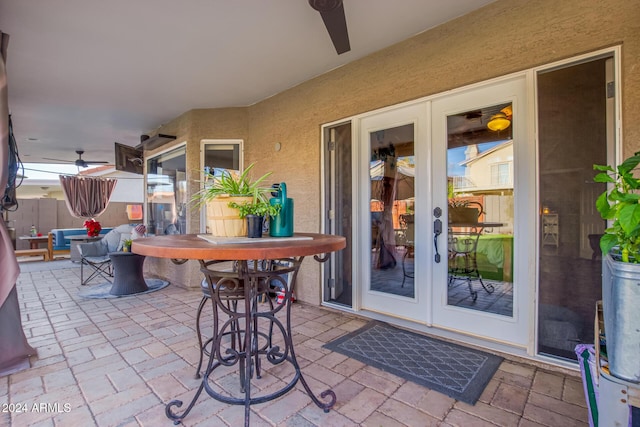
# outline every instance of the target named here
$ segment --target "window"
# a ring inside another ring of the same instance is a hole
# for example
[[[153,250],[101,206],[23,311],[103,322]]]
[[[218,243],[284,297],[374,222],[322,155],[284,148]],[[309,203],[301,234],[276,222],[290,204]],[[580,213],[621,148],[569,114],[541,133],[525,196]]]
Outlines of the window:
[[[201,162],[201,170],[206,172],[213,171],[214,168],[219,169],[241,170],[243,168],[241,156],[242,152],[242,140],[203,140],[201,143],[201,151],[202,155]],[[200,209],[200,232],[208,233],[207,226],[206,209]]]
[[[168,234],[186,234],[186,226],[187,190],[186,171],[186,145],[148,159],[147,164],[147,187],[146,198],[148,233],[157,235]]]
[[[232,144],[218,143],[204,143],[204,169],[211,168],[219,168],[236,170],[240,170],[240,145],[237,143]]]
[[[509,169],[509,163],[500,163],[491,165],[491,184],[495,186],[500,185],[507,185],[511,184],[510,174]]]

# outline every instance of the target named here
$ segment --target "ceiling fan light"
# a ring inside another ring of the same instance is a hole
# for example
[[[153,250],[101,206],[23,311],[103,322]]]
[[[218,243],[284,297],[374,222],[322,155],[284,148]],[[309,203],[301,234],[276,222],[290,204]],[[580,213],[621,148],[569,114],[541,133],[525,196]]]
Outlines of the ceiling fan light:
[[[510,126],[511,122],[507,118],[504,113],[500,112],[492,116],[490,120],[487,124],[488,129],[492,131],[500,131],[506,129]]]

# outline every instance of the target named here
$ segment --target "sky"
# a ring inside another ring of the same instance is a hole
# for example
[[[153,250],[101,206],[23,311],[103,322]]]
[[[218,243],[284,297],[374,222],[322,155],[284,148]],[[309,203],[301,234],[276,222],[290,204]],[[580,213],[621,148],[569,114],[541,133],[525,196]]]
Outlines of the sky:
[[[467,147],[465,146],[449,149],[447,151],[447,159],[448,167],[447,165],[448,176],[463,176],[465,173],[465,167],[460,165],[460,161],[461,162],[465,160],[465,155],[464,153]],[[486,151],[506,141],[502,140],[498,141],[478,144],[478,155]]]
[[[29,179],[39,180],[43,179],[48,180],[58,180],[58,175],[76,175],[78,172],[78,167],[72,164],[67,165],[61,164],[26,163],[23,163],[24,171],[18,170],[18,174],[22,174]]]

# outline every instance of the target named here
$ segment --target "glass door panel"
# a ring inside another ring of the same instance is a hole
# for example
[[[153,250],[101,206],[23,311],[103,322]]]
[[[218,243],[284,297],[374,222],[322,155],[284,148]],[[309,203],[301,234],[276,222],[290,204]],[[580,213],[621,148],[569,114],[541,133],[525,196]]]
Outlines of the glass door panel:
[[[512,317],[513,313],[513,283],[514,265],[513,260],[514,216],[513,202],[514,198],[513,125],[513,108],[511,103],[502,103],[447,116],[447,136],[448,270],[447,305]]]
[[[370,184],[371,262],[371,276],[370,290],[413,298],[415,298],[414,265],[415,230],[414,223],[415,181],[414,144],[414,124],[400,126],[375,131],[369,133],[370,161],[369,174]]]
[[[430,284],[425,278],[429,268],[425,264],[415,262],[430,252],[431,241],[415,238],[429,226],[419,220],[426,210],[418,206],[418,202],[425,199],[430,183],[426,172],[421,181],[416,173],[416,162],[426,145],[426,120],[427,116],[425,104],[399,108],[362,119],[360,123],[360,142],[362,150],[359,166],[362,172],[359,183],[363,191],[360,196],[360,206],[364,209],[359,226],[363,238],[361,242],[360,293],[361,308],[415,321],[427,322],[429,309],[426,299]],[[421,182],[421,188],[416,187],[417,182]]]
[[[431,111],[433,127],[431,149],[434,212],[432,222],[442,210],[447,216],[442,218],[442,235],[438,237],[438,250],[443,261],[433,263],[433,324],[439,327],[525,348],[531,343],[528,322],[534,288],[532,282],[534,251],[527,242],[535,241],[535,201],[530,195],[535,194],[535,170],[528,160],[534,155],[534,145],[528,142],[526,114],[526,77],[521,75],[492,84],[449,95],[433,101]]]
[[[186,148],[183,146],[178,148],[147,159],[146,223],[148,224],[147,231],[150,235],[177,234],[186,234],[187,187],[186,168]]]

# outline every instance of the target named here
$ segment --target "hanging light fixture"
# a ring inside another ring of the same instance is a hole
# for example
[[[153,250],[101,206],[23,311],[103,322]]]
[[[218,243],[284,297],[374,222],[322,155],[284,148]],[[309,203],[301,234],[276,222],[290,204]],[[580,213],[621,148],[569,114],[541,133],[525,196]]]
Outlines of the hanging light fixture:
[[[493,115],[490,120],[487,124],[488,129],[495,131],[500,131],[505,129],[509,127],[511,123],[507,118],[504,113],[498,113]]]
[[[495,131],[500,131],[508,128],[511,124],[512,108],[511,106],[507,106],[498,113],[492,116],[487,125],[488,129]]]

